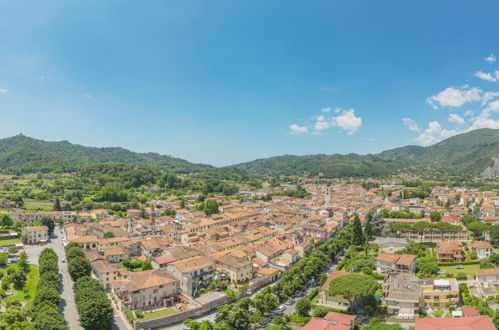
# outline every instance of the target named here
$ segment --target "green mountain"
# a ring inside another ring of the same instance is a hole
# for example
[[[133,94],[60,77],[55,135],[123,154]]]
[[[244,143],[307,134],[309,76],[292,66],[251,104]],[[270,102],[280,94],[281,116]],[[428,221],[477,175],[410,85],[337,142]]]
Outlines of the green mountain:
[[[382,176],[407,171],[436,171],[459,175],[480,175],[486,168],[488,173],[499,173],[499,163],[493,172],[491,167],[494,163],[493,158],[499,156],[499,130],[493,129],[479,129],[473,131],[454,136],[429,147],[421,147],[412,145],[393,149],[372,155],[359,155],[355,154],[341,155],[316,155],[294,156],[288,155],[268,158],[235,165],[235,167],[247,170],[251,173],[263,175],[297,175],[335,177],[356,176],[363,177]]]
[[[105,163],[119,163],[133,165],[143,165],[177,174],[200,172],[214,167],[208,165],[191,163],[185,160],[155,153],[137,153],[118,147],[109,147],[103,148],[89,147],[73,144],[67,141],[49,142],[27,137],[23,135],[18,135],[10,138],[0,139],[0,171],[11,173],[44,172],[49,172],[53,171],[60,172],[74,171],[84,166]]]

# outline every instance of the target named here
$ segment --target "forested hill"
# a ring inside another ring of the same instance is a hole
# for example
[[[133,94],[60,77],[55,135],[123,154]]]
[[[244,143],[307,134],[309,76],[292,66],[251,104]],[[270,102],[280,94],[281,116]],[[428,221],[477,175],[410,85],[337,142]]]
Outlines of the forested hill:
[[[346,177],[351,176],[370,177],[418,170],[425,171],[436,171],[459,175],[479,175],[494,164],[493,157],[499,157],[499,129],[479,129],[473,131],[454,136],[429,147],[416,146],[412,145],[389,150],[373,155],[359,155],[355,154],[341,155],[314,155],[296,156],[286,155],[257,160],[236,165],[233,167],[244,169],[252,173],[262,175],[300,175],[312,176],[321,175],[325,177]],[[496,173],[499,173],[499,168],[496,168]]]
[[[479,129],[452,137],[429,147],[407,146],[385,151],[378,154],[362,155],[355,154],[341,155],[337,154],[331,155],[320,154],[300,156],[288,155],[267,158],[221,168],[215,168],[209,165],[196,164],[180,159],[155,153],[135,153],[119,147],[107,148],[84,147],[64,141],[58,142],[47,142],[20,135],[0,140],[0,171],[9,173],[44,172],[63,172],[76,170],[84,166],[109,163],[140,165],[178,174],[189,173],[202,173],[203,177],[220,179],[241,178],[248,180],[253,176],[319,176],[327,178],[348,177],[380,177],[403,172],[426,171],[435,171],[458,175],[481,175],[485,169],[488,176],[499,176],[499,159],[494,166],[494,158],[499,158],[499,130],[491,129]]]
[[[142,165],[178,174],[199,172],[214,168],[209,165],[191,163],[185,160],[155,153],[137,153],[118,147],[109,147],[103,148],[87,147],[70,143],[68,141],[50,142],[40,140],[21,135],[8,138],[0,139],[0,171],[16,174],[34,172],[65,172],[77,170],[83,166],[105,163],[118,163],[134,165]]]

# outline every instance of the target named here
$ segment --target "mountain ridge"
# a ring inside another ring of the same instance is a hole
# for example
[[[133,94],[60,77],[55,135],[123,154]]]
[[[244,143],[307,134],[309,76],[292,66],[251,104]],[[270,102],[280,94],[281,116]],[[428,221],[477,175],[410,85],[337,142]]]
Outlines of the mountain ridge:
[[[265,176],[319,176],[328,178],[341,177],[380,177],[407,171],[429,170],[434,171],[442,171],[458,175],[483,175],[490,176],[495,173],[499,173],[499,169],[492,168],[495,158],[499,158],[499,129],[479,129],[457,135],[427,147],[409,145],[386,150],[376,154],[334,154],[286,155],[270,157],[217,168],[210,165],[192,163],[186,160],[152,152],[143,153],[133,152],[121,147],[88,147],[66,141],[45,141],[21,135],[0,139],[0,171],[11,173],[42,172],[57,172],[72,171],[87,165],[113,163],[119,163],[137,166],[147,166],[167,172],[182,174],[219,171],[242,170],[254,175]]]

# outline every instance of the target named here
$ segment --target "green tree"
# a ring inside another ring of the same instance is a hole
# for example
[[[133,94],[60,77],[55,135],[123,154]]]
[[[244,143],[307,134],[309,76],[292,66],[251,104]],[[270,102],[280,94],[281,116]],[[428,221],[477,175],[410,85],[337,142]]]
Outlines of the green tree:
[[[475,221],[468,224],[467,229],[472,232],[475,239],[480,239],[487,230],[487,226],[486,224],[479,221]]]
[[[57,288],[51,287],[49,283],[38,286],[33,301],[33,305],[35,309],[39,309],[48,304],[52,305],[54,307],[58,307],[60,302],[60,298],[59,293]]]
[[[25,251],[24,251],[20,253],[18,264],[20,269],[25,272],[28,272],[29,270],[28,257]]]
[[[437,211],[432,211],[430,214],[430,218],[432,222],[440,222],[442,219],[441,213]]]
[[[437,261],[434,257],[426,256],[428,257],[419,258],[417,267],[420,274],[424,276],[430,276],[437,273],[439,268],[438,265]]]
[[[84,257],[78,256],[68,260],[68,270],[70,274],[73,281],[77,281],[80,277],[90,276],[91,272],[91,265],[88,259]]]
[[[329,291],[329,296],[334,296],[339,295],[344,297],[349,301],[351,306],[355,307],[353,302],[356,302],[363,297],[367,295],[373,295],[380,286],[375,279],[369,276],[357,273],[353,273],[339,277],[331,281]]]
[[[22,290],[27,280],[25,272],[20,269],[19,269],[15,271],[11,278],[12,278],[12,282],[16,290]]]
[[[14,225],[13,224],[13,222],[9,215],[5,214],[0,214],[0,226],[6,227]]]
[[[49,234],[52,234],[55,227],[55,224],[53,219],[47,216],[43,216],[40,221],[42,225],[44,225],[48,227],[48,230]]]
[[[372,316],[376,315],[378,305],[378,301],[376,299],[373,295],[367,295],[362,298],[362,313],[363,315]]]
[[[43,305],[39,310],[32,324],[32,330],[68,330],[69,328],[64,318],[60,312],[58,308],[51,305]]]
[[[372,214],[369,212],[366,216],[365,222],[364,225],[364,233],[366,237],[368,240],[372,238],[373,234],[372,225]]]
[[[4,252],[0,252],[0,267],[3,267],[7,265],[8,259],[8,253]]]
[[[497,225],[493,224],[490,229],[490,243],[495,246],[499,246],[499,225]]]
[[[269,313],[270,312],[274,310],[278,307],[279,303],[276,297],[266,291],[262,291],[264,292],[259,293],[256,295],[254,300],[255,308],[261,312],[263,314]]]
[[[144,261],[142,265],[142,271],[152,270],[153,269],[152,265],[150,261]]]
[[[299,299],[298,300],[296,304],[296,310],[298,314],[299,315],[303,317],[306,316],[308,316],[311,309],[311,304],[310,300],[304,297]]]
[[[61,206],[60,201],[58,197],[57,196],[54,202],[54,206],[53,207],[55,211],[61,211]]]
[[[227,321],[227,325],[228,325],[230,329],[239,330],[245,330],[250,329],[251,325],[249,312],[247,310],[240,308],[238,308],[228,316]]]
[[[325,273],[324,272],[321,276],[320,280],[320,284],[321,286],[324,285],[324,284],[326,281],[328,277],[329,276]]]
[[[363,245],[364,241],[364,237],[361,224],[360,219],[356,213],[353,223],[352,243],[354,245],[360,246]]]
[[[99,281],[94,279],[89,276],[81,277],[76,281],[74,288],[75,294],[75,300],[80,318],[81,325],[86,329],[98,330],[111,329],[113,322],[113,308],[108,298],[102,285]]]
[[[210,215],[219,213],[219,206],[216,200],[212,199],[209,199],[204,202],[203,211],[206,215]]]
[[[109,232],[105,232],[103,236],[105,239],[106,237],[106,239],[115,237],[115,235],[111,232],[107,231]]]

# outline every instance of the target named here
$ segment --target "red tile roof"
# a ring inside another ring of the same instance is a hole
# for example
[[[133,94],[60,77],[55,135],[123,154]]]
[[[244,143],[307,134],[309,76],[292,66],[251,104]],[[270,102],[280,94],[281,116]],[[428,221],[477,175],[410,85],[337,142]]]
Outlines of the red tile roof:
[[[474,316],[458,318],[446,318],[442,319],[440,318],[436,319],[424,318],[417,318],[415,324],[415,330],[496,330],[489,316],[483,315],[481,316]]]

